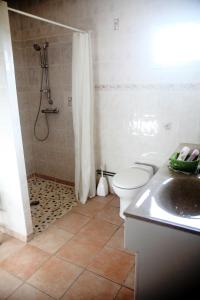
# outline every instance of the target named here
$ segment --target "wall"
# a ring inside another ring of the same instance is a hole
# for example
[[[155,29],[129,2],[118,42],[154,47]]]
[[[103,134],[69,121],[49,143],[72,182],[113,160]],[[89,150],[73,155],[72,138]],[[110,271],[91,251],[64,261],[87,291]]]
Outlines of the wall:
[[[0,72],[1,76],[0,85],[0,136],[1,140],[0,155],[0,207],[0,229],[24,239],[32,233],[32,225],[31,221],[29,200],[25,168],[22,144],[22,140],[20,128],[16,89],[14,73],[14,68],[8,16],[5,2],[0,2]]]
[[[199,94],[200,89],[199,78],[199,65],[190,64],[170,67],[162,67],[154,63],[152,52],[152,39],[156,31],[164,25],[179,22],[199,22],[200,17],[199,10],[200,3],[196,0],[176,0],[164,2],[160,0],[144,0],[138,1],[134,0],[80,0],[74,1],[60,0],[30,1],[25,4],[21,5],[21,9],[41,16],[73,26],[93,31],[95,85],[96,90],[95,99],[96,153],[97,167],[104,163],[108,171],[115,171],[130,165],[136,160],[150,162],[159,166],[168,158],[180,142],[199,143],[200,134],[199,113],[200,109]],[[29,27],[27,24],[25,33],[26,39],[33,31],[36,37],[45,26],[43,25],[37,27],[29,20]],[[51,36],[58,36],[57,29],[45,28],[47,36],[51,31]],[[113,23],[114,18],[119,18],[119,30],[114,30]],[[64,42],[71,43],[71,36],[64,36]],[[60,143],[57,144],[55,149],[60,149]],[[38,148],[38,157],[42,152]],[[58,83],[64,79],[59,77]]]

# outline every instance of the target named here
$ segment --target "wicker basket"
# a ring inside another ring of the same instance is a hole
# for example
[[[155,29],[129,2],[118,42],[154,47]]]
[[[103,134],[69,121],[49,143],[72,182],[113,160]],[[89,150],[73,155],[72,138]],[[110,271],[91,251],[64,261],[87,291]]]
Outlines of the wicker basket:
[[[175,152],[170,158],[170,165],[172,169],[186,172],[191,173],[195,173],[197,170],[198,165],[200,160],[200,156],[198,156],[197,160],[193,161],[185,161],[177,160],[178,155],[179,157],[179,152]]]

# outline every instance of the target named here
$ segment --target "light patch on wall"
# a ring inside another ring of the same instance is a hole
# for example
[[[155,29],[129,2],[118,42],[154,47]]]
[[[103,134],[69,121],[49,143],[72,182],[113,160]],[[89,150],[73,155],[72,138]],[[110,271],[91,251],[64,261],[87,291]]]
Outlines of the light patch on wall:
[[[190,63],[200,61],[200,23],[177,23],[177,24],[166,26],[161,28],[154,34],[153,41],[153,55],[154,63],[161,66],[168,67],[172,66],[190,64]]]
[[[158,132],[158,123],[154,115],[145,115],[141,117],[135,116],[133,120],[131,121],[129,121],[129,129],[132,135],[138,135],[151,136],[155,136]]]

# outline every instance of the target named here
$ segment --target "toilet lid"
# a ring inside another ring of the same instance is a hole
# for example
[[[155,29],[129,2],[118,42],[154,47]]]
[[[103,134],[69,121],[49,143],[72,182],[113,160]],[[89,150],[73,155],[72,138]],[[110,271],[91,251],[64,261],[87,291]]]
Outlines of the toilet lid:
[[[150,178],[151,177],[148,171],[145,170],[140,168],[135,167],[131,167],[133,168],[130,168],[122,170],[113,177],[113,185],[115,185],[117,187],[124,189],[133,189],[138,188],[146,184]]]

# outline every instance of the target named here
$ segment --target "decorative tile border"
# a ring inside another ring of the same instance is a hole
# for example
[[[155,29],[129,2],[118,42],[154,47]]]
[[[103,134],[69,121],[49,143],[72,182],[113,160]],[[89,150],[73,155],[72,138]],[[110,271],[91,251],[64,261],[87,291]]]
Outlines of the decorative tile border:
[[[28,176],[27,175],[27,179],[32,179],[30,178],[38,177],[44,179],[53,181],[59,183],[64,184],[70,186],[74,186],[74,184],[75,183],[71,182],[61,179],[54,177],[52,177],[47,175],[36,173],[34,173],[32,174]]]
[[[106,91],[119,90],[178,90],[176,89],[195,90],[200,89],[200,82],[198,83],[180,83],[174,84],[176,83],[157,84],[96,84],[95,87],[96,90]]]

